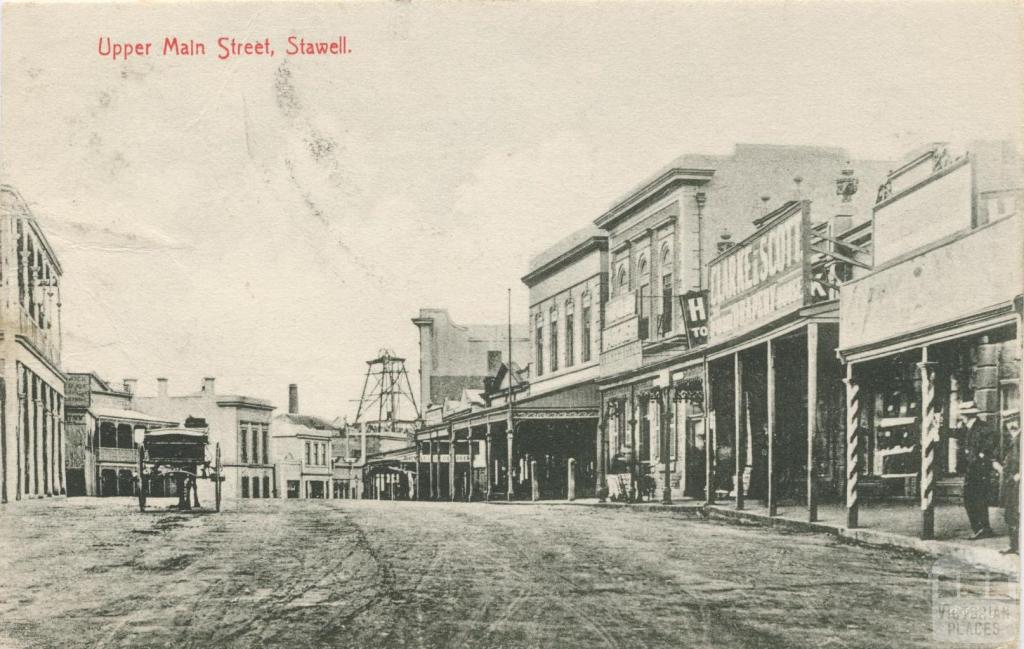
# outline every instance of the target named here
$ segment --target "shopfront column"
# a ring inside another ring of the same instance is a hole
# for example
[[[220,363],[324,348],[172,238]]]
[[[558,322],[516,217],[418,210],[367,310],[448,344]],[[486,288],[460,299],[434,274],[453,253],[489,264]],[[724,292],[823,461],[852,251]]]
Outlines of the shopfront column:
[[[607,468],[606,461],[607,457],[605,451],[607,444],[607,436],[608,416],[605,405],[599,409],[599,416],[597,424],[596,433],[595,457],[596,463],[595,494],[601,503],[606,502],[606,480]]]
[[[858,498],[859,463],[860,457],[859,440],[859,422],[861,409],[860,386],[854,379],[854,367],[853,363],[848,362],[846,368],[846,377],[844,381],[846,388],[846,491],[847,528],[858,528],[859,503]]]
[[[455,448],[456,433],[453,425],[449,425],[449,468],[448,475],[449,501],[455,501],[455,469],[456,465],[455,460],[456,455]]]
[[[662,499],[662,504],[672,505],[671,486],[671,459],[672,455],[671,442],[671,431],[670,427],[671,419],[670,409],[671,398],[674,391],[671,382],[668,388],[659,391],[659,420],[662,458],[664,473],[664,479]]]
[[[420,481],[420,467],[421,443],[418,438],[414,435],[415,443],[415,489],[411,495],[413,495],[415,500],[421,500],[420,488],[421,490]]]
[[[743,441],[744,431],[743,427],[744,415],[743,384],[743,364],[741,354],[738,350],[734,355],[734,423],[735,495],[735,506],[738,511],[744,509],[745,500],[743,490],[743,479],[745,454]]]
[[[923,347],[922,352],[922,361],[918,363],[921,385],[921,479],[920,489],[922,518],[921,539],[934,539],[934,515],[935,453],[939,443],[940,421],[940,408],[935,395],[935,376],[937,364],[928,360],[928,347]]]
[[[489,419],[485,426],[484,448],[485,462],[485,491],[484,496],[485,500],[489,501],[492,494],[492,465],[491,442],[491,425]]]
[[[711,388],[709,368],[709,363],[705,357],[703,365],[703,380],[704,384],[703,397],[704,427],[704,440],[706,460],[705,471],[705,503],[712,506],[715,502],[714,487],[713,489],[714,456],[710,410],[710,392]]]
[[[775,466],[775,444],[776,410],[775,361],[775,357],[773,341],[769,339],[766,344],[767,350],[767,411],[768,485],[767,503],[769,516],[777,516],[777,496]]]
[[[42,465],[41,430],[42,418],[41,383],[34,375],[31,380],[33,385],[32,397],[33,409],[33,415],[31,425],[32,432],[33,452],[32,460],[33,484],[32,490],[35,495],[42,495],[41,480],[40,474]]]
[[[808,522],[816,522],[818,517],[817,506],[815,442],[817,434],[817,410],[818,402],[817,389],[818,367],[818,347],[819,335],[818,324],[813,322],[808,324],[806,328],[807,344],[807,418],[806,422],[807,438],[807,492]]]
[[[507,491],[506,496],[509,501],[514,500],[514,484],[513,475],[514,453],[514,426],[511,414],[507,418],[507,432],[506,436],[507,448],[507,458],[506,485]]]
[[[66,477],[66,461],[65,457],[66,449],[64,413],[64,409],[65,405],[63,396],[58,396],[59,407],[57,424],[59,441],[60,492],[63,496],[67,494],[67,488],[65,483]]]
[[[467,502],[472,502],[474,493],[474,444],[472,430],[472,426],[468,430],[468,456],[469,460],[468,467],[467,492]]]
[[[429,461],[428,465],[429,471],[429,498],[434,501],[437,497],[437,493],[435,475],[435,442],[433,438],[428,439],[429,457]]]
[[[631,450],[630,461],[630,502],[636,502],[638,494],[638,461],[639,451],[636,432],[637,418],[636,419],[637,404],[634,390],[631,388],[629,407],[630,445]]]

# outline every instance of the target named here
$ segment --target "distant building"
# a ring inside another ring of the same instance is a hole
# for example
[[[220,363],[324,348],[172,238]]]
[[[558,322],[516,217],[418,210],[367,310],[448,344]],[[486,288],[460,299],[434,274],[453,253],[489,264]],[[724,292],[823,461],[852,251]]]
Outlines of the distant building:
[[[134,429],[139,428],[151,429],[177,426],[179,421],[145,414],[132,409],[132,402],[135,379],[124,379],[122,388],[116,388],[93,373],[69,373],[67,377],[65,422],[66,436],[67,492],[69,496],[132,496],[135,492],[135,476],[138,459],[138,445],[134,437]],[[151,495],[176,496],[174,481],[151,482]]]
[[[64,401],[65,377],[61,369],[61,265],[25,200],[10,186],[0,184],[0,346],[0,501],[66,494],[64,435]]]
[[[200,391],[189,395],[169,396],[167,379],[159,378],[157,395],[152,397],[134,396],[133,403],[138,411],[157,417],[184,422],[191,418],[204,420],[209,428],[209,441],[212,453],[216,444],[220,445],[225,481],[222,486],[223,492],[227,497],[264,498],[275,496],[274,489],[276,482],[271,456],[269,428],[273,405],[267,400],[247,396],[215,394],[215,378],[207,377],[203,381]],[[204,489],[205,481],[200,481],[200,491]]]
[[[285,498],[302,498],[325,499],[332,497],[333,454],[332,443],[340,432],[327,420],[312,416],[299,414],[297,385],[293,384],[289,386],[289,405],[287,413],[277,415],[271,420],[272,462],[277,468],[278,492]]]
[[[457,400],[461,397],[463,389],[482,389],[484,379],[492,375],[507,358],[509,348],[507,324],[485,325],[459,325],[453,322],[446,309],[423,308],[412,322],[419,328],[420,338],[420,385],[419,410],[424,413],[430,405],[441,405],[447,399]],[[512,324],[512,354],[514,363],[525,365],[529,356],[529,329],[521,324]]]

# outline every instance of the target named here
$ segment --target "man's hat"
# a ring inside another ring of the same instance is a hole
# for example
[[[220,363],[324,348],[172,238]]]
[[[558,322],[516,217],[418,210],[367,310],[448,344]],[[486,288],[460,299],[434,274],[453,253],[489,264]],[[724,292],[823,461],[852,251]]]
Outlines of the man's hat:
[[[977,414],[981,412],[977,407],[974,401],[968,401],[960,403],[958,410],[958,414],[963,415]]]

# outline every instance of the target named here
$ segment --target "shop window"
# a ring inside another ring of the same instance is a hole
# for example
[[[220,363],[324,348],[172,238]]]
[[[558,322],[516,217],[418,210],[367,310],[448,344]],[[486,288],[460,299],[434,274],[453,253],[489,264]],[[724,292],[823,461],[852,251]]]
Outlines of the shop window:
[[[286,483],[286,497],[290,499],[295,499],[299,498],[300,494],[300,481],[296,480],[288,480]]]
[[[270,479],[267,475],[262,478],[263,486],[263,498],[271,498]]]
[[[249,490],[249,477],[243,476],[241,479],[241,498],[249,498],[250,491]]]
[[[259,477],[252,477],[252,498],[261,498],[261,486]]]

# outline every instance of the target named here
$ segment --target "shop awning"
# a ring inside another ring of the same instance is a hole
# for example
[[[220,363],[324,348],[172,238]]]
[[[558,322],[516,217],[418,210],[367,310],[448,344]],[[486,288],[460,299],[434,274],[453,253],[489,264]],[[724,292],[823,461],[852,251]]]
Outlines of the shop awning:
[[[89,410],[97,419],[102,419],[115,420],[133,423],[157,424],[173,426],[179,422],[150,415],[133,410],[102,407],[94,407]]]

